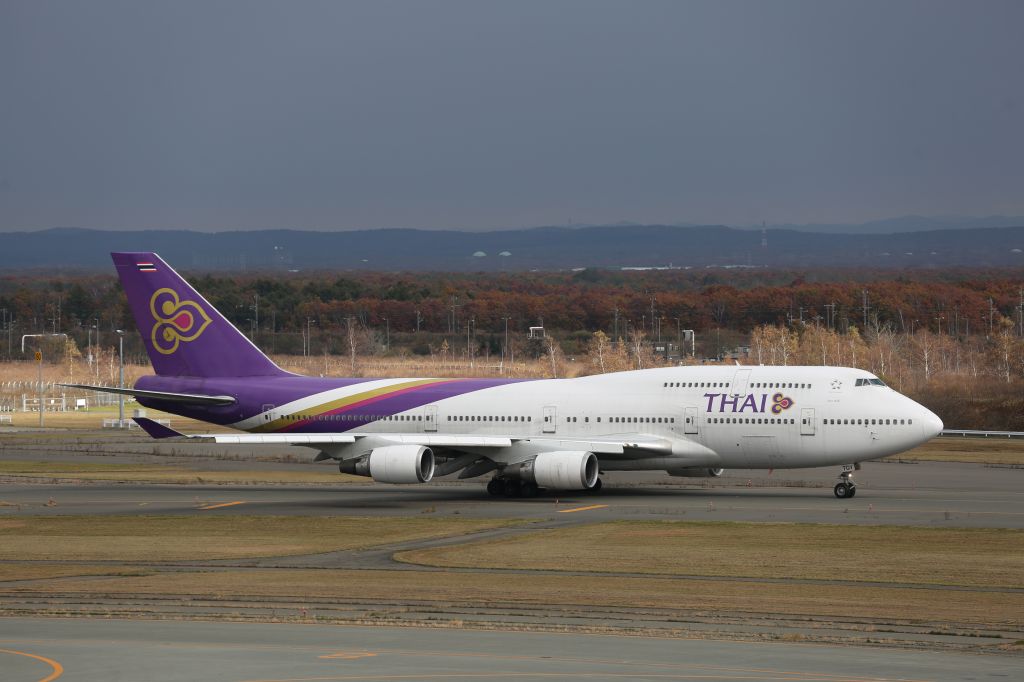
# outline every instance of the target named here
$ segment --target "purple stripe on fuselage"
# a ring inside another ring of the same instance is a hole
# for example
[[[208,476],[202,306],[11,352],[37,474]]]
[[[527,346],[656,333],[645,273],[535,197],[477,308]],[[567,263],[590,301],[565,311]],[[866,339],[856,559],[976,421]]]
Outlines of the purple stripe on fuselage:
[[[265,405],[281,406],[302,398],[332,390],[380,380],[380,378],[320,378],[300,376],[196,379],[155,376],[143,376],[135,383],[136,389],[210,395],[232,395],[238,400],[235,404],[226,406],[192,406],[151,399],[139,399],[140,404],[195,419],[223,425],[235,423],[262,413]],[[438,383],[426,384],[410,391],[385,396],[371,404],[359,406],[349,413],[362,421],[314,421],[299,424],[300,428],[288,428],[289,432],[337,432],[363,425],[371,421],[368,416],[389,416],[448,398],[493,387],[512,384],[531,380],[513,379],[439,379]]]

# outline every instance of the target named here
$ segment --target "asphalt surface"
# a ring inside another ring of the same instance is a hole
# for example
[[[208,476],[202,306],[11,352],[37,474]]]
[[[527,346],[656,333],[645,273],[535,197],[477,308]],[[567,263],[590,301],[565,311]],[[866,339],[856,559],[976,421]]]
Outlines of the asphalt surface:
[[[243,681],[416,680],[444,679],[477,680],[583,679],[590,680],[751,680],[880,682],[890,680],[1018,680],[1024,667],[1018,657],[814,645],[617,636],[410,628],[171,621],[0,618],[0,676],[6,682],[48,682],[59,679],[93,682],[122,680],[239,682]]]
[[[356,515],[460,514],[471,517],[502,517],[575,520],[658,519],[804,522],[969,527],[1024,528],[1024,469],[953,463],[867,463],[857,475],[858,493],[854,499],[837,500],[830,489],[836,472],[831,470],[759,471],[732,471],[720,479],[674,479],[660,473],[612,473],[603,477],[606,486],[598,493],[551,493],[532,499],[494,498],[487,494],[481,482],[440,482],[417,486],[361,485],[262,486],[39,483],[0,483],[0,517],[29,512],[36,514],[193,514]]]
[[[306,613],[303,603],[256,603],[201,599],[32,597],[11,592],[0,605],[12,614],[159,614],[174,621],[121,621],[108,619],[0,618],[0,681],[67,679],[227,680],[494,679],[683,679],[870,680],[1020,679],[1024,670],[1022,658],[990,652],[1019,638],[1018,632],[944,633],[904,626],[881,636],[853,621],[810,622],[780,615],[755,619],[714,613],[685,616],[656,609],[602,608],[569,610],[535,605],[469,607],[453,603],[442,613],[436,603],[358,601],[317,605],[317,617],[339,622],[464,623],[469,629],[402,628],[223,622],[237,613],[248,619],[292,619]],[[475,481],[443,480],[420,486],[361,484],[249,485],[167,485],[0,479],[0,519],[23,515],[100,514],[442,516],[531,519],[529,530],[609,520],[767,521],[998,528],[1024,528],[1024,468],[954,463],[867,463],[856,475],[858,494],[854,499],[836,500],[831,492],[838,470],[729,471],[720,479],[678,479],[659,472],[614,472],[603,476],[604,488],[596,493],[550,493],[534,499],[493,498],[484,491],[485,477]],[[331,463],[311,464],[308,450],[294,449],[169,448],[136,439],[97,444],[85,433],[82,438],[0,439],[0,459],[175,465],[192,470],[333,471]],[[228,561],[170,562],[156,570],[201,566],[205,571],[228,567],[426,570],[393,561],[395,551],[526,532],[521,527],[347,552]],[[475,630],[538,626],[664,633],[667,638]],[[782,642],[778,639],[815,639],[819,642],[888,641],[923,650]],[[758,643],[713,638],[772,639]],[[218,618],[217,622],[187,621],[199,617]]]

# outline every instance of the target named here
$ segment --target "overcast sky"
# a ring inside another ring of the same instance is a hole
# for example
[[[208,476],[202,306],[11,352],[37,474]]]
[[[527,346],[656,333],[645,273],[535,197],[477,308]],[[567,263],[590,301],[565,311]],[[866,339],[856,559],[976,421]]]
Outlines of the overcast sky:
[[[664,223],[857,222],[906,214],[1024,215],[1024,2],[823,2],[603,2],[589,1],[437,2],[141,2],[0,0],[0,231],[54,227],[235,229],[281,227],[319,229],[406,227],[481,229],[575,223]]]

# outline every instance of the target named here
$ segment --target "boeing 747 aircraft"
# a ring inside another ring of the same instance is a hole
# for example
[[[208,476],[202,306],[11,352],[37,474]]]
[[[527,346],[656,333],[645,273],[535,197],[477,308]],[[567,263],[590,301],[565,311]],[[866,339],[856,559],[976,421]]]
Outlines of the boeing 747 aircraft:
[[[281,370],[155,253],[115,253],[111,254],[156,375],[141,377],[133,388],[74,387],[133,395],[141,405],[245,432],[186,436],[146,418],[135,419],[154,438],[200,438],[219,443],[300,445],[318,450],[317,461],[336,460],[340,471],[388,483],[427,483],[434,475],[458,474],[460,479],[491,475],[487,488],[493,495],[534,496],[539,489],[598,490],[604,471],[658,470],[674,476],[715,477],[728,467],[773,469],[842,466],[833,494],[840,499],[856,494],[852,473],[857,463],[905,451],[938,436],[943,424],[935,414],[861,369],[821,366],[694,366],[648,369],[568,379],[311,378]]]

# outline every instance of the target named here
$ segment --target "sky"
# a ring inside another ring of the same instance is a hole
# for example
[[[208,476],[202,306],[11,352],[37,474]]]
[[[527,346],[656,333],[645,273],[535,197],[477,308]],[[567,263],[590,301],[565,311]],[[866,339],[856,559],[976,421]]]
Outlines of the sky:
[[[853,223],[902,215],[1024,215],[1024,2],[1013,1],[643,1],[557,0],[393,2],[109,1],[0,0],[0,231],[33,230],[61,226],[113,229],[367,229],[401,227],[478,230],[564,224],[653,223]]]

